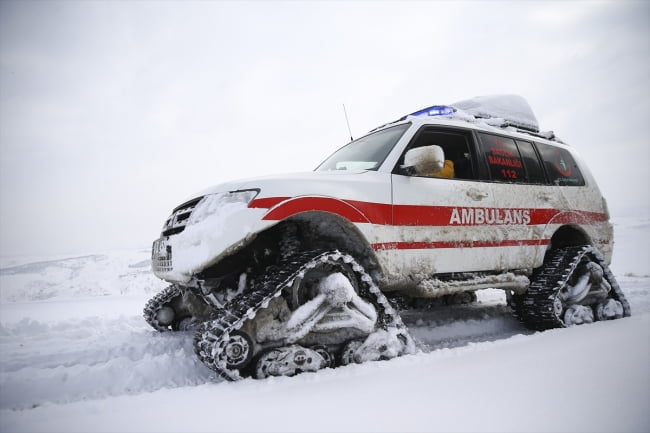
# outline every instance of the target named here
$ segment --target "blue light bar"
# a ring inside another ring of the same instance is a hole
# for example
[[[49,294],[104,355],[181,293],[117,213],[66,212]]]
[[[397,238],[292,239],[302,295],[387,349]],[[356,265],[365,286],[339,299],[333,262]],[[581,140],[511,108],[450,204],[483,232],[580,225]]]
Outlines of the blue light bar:
[[[411,114],[413,116],[420,116],[425,115],[429,116],[448,115],[452,114],[456,111],[453,107],[447,106],[436,105],[420,110]]]
[[[417,111],[413,113],[409,114],[409,116],[437,116],[450,115],[456,112],[456,109],[450,106],[440,105],[435,105]],[[405,119],[408,116],[404,116],[401,120]]]

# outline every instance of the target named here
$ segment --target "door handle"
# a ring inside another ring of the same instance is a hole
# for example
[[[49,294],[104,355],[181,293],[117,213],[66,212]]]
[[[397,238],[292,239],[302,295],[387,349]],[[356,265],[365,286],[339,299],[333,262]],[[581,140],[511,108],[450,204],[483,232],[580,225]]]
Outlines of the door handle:
[[[488,197],[488,193],[479,189],[475,188],[471,187],[473,188],[469,188],[466,192],[467,196],[476,201],[479,201],[484,199]]]

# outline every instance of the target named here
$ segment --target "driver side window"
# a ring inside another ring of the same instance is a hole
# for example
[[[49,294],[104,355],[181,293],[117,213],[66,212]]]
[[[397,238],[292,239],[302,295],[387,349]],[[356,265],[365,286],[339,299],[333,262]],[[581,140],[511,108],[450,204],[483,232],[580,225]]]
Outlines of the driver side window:
[[[412,149],[420,147],[435,145],[441,147],[444,153],[444,167],[438,173],[422,174],[419,176],[455,179],[478,179],[473,166],[470,150],[469,140],[469,136],[461,131],[440,129],[438,126],[435,128],[425,128],[417,134],[407,148],[405,153]],[[405,173],[400,169],[404,164],[404,153],[399,161],[394,173]]]

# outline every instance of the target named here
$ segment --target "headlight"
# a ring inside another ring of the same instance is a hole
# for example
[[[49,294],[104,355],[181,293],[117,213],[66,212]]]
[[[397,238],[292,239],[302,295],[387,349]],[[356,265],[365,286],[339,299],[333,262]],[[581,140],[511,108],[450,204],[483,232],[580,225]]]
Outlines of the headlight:
[[[188,221],[188,225],[196,224],[201,222],[211,215],[218,211],[223,211],[229,208],[239,208],[247,205],[258,195],[260,191],[256,189],[254,190],[245,190],[206,195],[196,206],[192,212]]]

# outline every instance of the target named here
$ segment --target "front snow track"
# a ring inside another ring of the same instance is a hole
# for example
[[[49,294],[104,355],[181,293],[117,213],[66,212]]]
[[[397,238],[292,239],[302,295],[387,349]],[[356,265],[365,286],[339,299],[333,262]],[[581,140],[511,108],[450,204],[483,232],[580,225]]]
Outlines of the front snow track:
[[[565,327],[597,320],[604,320],[630,316],[631,312],[630,305],[600,252],[596,248],[589,246],[574,246],[553,249],[547,256],[543,265],[534,274],[530,285],[526,293],[521,295],[513,295],[512,301],[515,314],[521,322],[531,329],[542,330]],[[605,318],[601,311],[613,303],[619,308],[620,312],[614,312]],[[592,269],[598,270],[597,283],[592,284],[590,278]]]
[[[255,319],[258,313],[268,308],[275,298],[295,296],[296,285],[300,286],[310,273],[318,273],[318,269],[345,269],[354,280],[355,294],[349,295],[347,302],[359,306],[363,312],[363,305],[372,305],[368,314],[374,318],[373,329],[365,334],[363,340],[358,340],[358,350],[349,359],[350,363],[389,358],[415,352],[415,345],[400,317],[363,268],[349,255],[336,251],[310,251],[297,253],[284,258],[277,266],[271,266],[249,291],[235,298],[218,311],[215,319],[203,323],[196,332],[194,341],[195,351],[200,360],[226,380],[234,381],[255,374],[252,368],[243,368],[251,357],[259,355],[265,365],[284,356],[280,354],[268,355],[268,351],[256,350],[256,343],[241,330],[246,323]],[[315,347],[298,347],[292,343],[299,338],[289,337],[275,343],[277,347],[269,348],[273,351],[283,350],[287,355],[292,355],[298,366],[286,376],[302,371],[312,371],[332,364],[325,359],[330,355]],[[317,306],[308,318],[293,314],[306,322],[316,316],[316,321],[323,317]],[[307,301],[303,305],[325,298],[326,294]],[[329,293],[333,298],[339,295],[341,291]],[[307,366],[307,360],[318,367]]]
[[[174,285],[170,285],[161,291],[148,301],[144,308],[143,315],[148,324],[157,330],[162,332],[172,330],[176,330],[174,326],[172,326],[172,320],[165,321],[165,323],[161,323],[160,318],[160,313],[163,308],[170,308],[169,305],[175,300],[182,296],[180,289]]]

